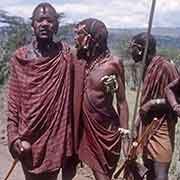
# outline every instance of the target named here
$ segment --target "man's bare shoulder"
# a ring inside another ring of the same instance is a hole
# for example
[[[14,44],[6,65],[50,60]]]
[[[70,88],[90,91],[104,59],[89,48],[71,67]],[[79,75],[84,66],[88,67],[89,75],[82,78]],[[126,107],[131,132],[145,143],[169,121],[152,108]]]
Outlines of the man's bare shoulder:
[[[103,62],[103,67],[107,72],[117,74],[122,74],[124,73],[124,69],[122,60],[121,58],[116,56],[110,55],[107,60],[105,60],[104,64]]]
[[[122,58],[117,56],[111,55],[108,61],[106,61],[107,64],[112,67],[116,69],[123,68],[123,62]]]

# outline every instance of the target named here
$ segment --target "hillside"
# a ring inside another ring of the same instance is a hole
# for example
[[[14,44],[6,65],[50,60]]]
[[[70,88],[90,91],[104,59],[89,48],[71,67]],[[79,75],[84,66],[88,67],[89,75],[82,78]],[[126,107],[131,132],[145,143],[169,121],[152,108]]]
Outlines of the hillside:
[[[152,34],[156,37],[157,41],[157,43],[158,47],[163,48],[180,48],[180,28],[153,28],[152,30]],[[126,39],[130,39],[132,36],[141,32],[145,32],[146,30],[147,29],[139,28],[136,28],[132,29],[109,29],[109,37],[110,47],[117,46],[112,44],[115,43],[115,44],[122,40]]]

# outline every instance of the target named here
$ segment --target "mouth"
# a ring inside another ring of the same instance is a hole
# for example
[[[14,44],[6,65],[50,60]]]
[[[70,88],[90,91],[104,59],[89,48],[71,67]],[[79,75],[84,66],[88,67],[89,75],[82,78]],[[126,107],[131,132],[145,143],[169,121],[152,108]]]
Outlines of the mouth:
[[[40,28],[39,31],[41,34],[45,34],[49,33],[49,30],[46,28]]]
[[[48,34],[48,30],[42,29],[44,30],[40,30],[40,33],[43,34]]]

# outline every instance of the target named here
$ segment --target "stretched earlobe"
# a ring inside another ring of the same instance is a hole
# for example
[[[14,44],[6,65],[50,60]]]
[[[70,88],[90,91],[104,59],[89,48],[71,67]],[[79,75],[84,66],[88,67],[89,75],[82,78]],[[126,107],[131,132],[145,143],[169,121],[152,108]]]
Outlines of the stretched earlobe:
[[[139,50],[138,55],[142,55],[142,51],[140,51]]]
[[[90,39],[91,39],[91,35],[89,34],[85,36],[84,39],[84,44],[83,48],[86,49],[90,48],[89,47]]]

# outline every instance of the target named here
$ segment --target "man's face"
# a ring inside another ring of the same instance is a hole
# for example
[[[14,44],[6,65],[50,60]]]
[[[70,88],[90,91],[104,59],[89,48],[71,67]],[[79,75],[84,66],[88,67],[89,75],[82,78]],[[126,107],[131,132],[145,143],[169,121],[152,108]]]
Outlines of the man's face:
[[[38,8],[33,17],[33,23],[32,28],[34,32],[36,37],[40,39],[52,39],[52,38],[55,33],[57,29],[57,17],[56,17],[54,12],[54,15],[51,8],[47,6],[48,7],[42,7]]]
[[[87,42],[88,34],[85,29],[85,25],[79,25],[75,28],[74,32],[75,32],[74,42],[75,40],[75,47],[78,49],[76,50],[80,50],[84,49],[85,46],[87,46]]]
[[[136,63],[142,61],[143,56],[143,52],[142,47],[141,45],[136,43],[132,41],[131,43],[130,41],[129,50],[132,57],[135,62]]]

